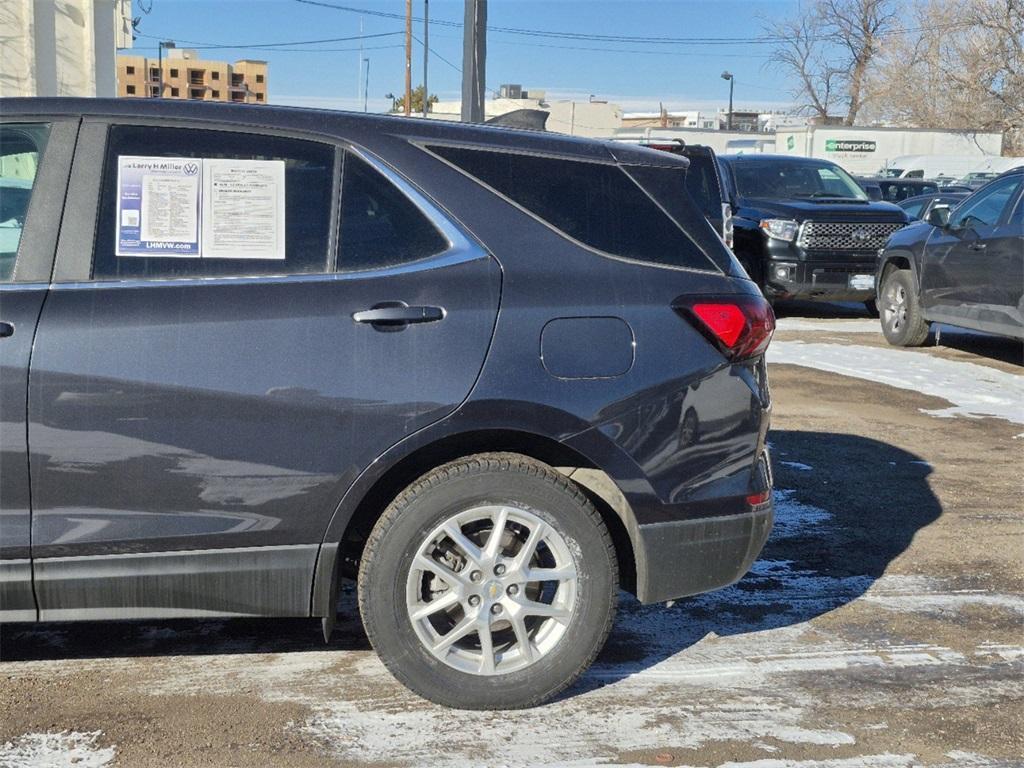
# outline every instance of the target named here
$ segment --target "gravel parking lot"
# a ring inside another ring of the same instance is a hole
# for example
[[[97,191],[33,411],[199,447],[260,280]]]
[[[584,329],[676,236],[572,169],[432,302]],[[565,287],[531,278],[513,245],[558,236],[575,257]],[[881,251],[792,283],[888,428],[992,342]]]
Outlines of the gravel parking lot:
[[[1024,446],[1024,371],[1020,344],[945,329],[941,346],[907,351],[885,345],[875,320],[825,315],[783,318],[769,355],[775,404],[773,431],[778,517],[771,539],[749,576],[731,588],[673,604],[642,607],[624,596],[609,647],[581,683],[551,705],[519,713],[451,712],[419,700],[391,679],[366,643],[350,593],[345,595],[345,620],[325,647],[316,622],[246,620],[10,625],[0,631],[0,768],[51,766],[283,766],[646,765],[807,767],[1019,766],[1024,754],[1024,555],[1021,471]]]

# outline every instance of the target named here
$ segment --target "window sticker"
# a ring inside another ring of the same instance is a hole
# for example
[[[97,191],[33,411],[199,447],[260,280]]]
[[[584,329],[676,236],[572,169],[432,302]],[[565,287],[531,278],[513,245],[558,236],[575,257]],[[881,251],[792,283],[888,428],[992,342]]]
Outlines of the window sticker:
[[[118,156],[117,257],[184,257],[199,258],[284,260],[286,256],[285,219],[285,162],[281,160],[182,159],[138,156]]]
[[[200,253],[199,223],[202,164],[200,160],[131,156],[118,157],[117,256],[199,257]]]
[[[285,162],[280,160],[250,160],[208,159],[203,161],[202,230],[202,254],[204,258],[253,259],[285,259]]]

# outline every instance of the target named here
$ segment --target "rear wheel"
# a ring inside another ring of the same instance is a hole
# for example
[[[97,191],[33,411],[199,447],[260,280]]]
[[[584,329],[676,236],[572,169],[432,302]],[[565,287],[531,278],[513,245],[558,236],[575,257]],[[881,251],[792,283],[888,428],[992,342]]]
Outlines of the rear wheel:
[[[611,539],[597,510],[573,483],[546,465],[515,454],[482,454],[438,468],[409,487],[386,510],[367,541],[359,573],[359,605],[367,635],[391,673],[413,691],[437,703],[463,709],[511,709],[538,705],[571,684],[588,667],[603,646],[613,621],[617,591],[617,565]]]
[[[924,319],[919,300],[910,270],[894,269],[887,273],[882,285],[879,308],[883,333],[891,344],[899,346],[921,346],[926,341],[929,331],[929,323]]]

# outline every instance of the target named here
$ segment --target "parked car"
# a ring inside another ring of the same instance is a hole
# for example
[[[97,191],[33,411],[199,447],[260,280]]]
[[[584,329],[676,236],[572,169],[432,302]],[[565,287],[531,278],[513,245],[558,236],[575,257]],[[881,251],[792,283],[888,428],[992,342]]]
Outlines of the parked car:
[[[966,186],[974,190],[979,188],[1000,175],[997,171],[977,171],[968,173],[959,180],[958,185]]]
[[[936,205],[942,205],[952,208],[968,196],[968,193],[960,192],[940,192],[911,197],[900,201],[898,205],[905,210],[910,218],[915,221],[927,219],[930,212]]]
[[[891,203],[871,201],[856,181],[839,166],[824,160],[774,155],[720,155],[720,161],[734,218],[734,253],[770,300],[797,298],[861,301],[872,309],[874,296],[874,272],[877,253],[889,236],[908,222],[906,212]]]
[[[963,200],[952,212],[944,205],[932,207],[927,221],[918,222],[893,235],[879,257],[877,293],[883,331],[890,344],[915,347],[927,341],[931,321],[1016,338],[1024,338],[1024,200],[1024,168],[1004,174]]]
[[[868,186],[877,187],[880,192],[880,200],[896,203],[910,197],[928,194],[936,194],[941,186],[935,181],[912,178],[904,178],[858,177],[858,181],[865,190]]]
[[[39,164],[13,271],[0,285],[0,523],[0,621],[257,616],[320,617],[330,637],[341,579],[355,579],[364,628],[386,666],[408,687],[433,701],[460,708],[514,708],[539,704],[568,686],[600,652],[612,624],[620,585],[650,604],[721,587],[742,577],[758,554],[772,526],[771,476],[766,439],[770,401],[764,354],[774,327],[772,310],[725,245],[680,190],[688,161],[671,154],[538,132],[303,109],[154,100],[0,99],[0,151],[30,141]]]

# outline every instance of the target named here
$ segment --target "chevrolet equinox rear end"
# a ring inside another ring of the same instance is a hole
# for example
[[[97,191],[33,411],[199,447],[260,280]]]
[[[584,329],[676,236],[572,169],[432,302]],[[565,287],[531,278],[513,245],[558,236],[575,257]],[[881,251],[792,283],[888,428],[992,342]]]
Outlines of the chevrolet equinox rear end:
[[[168,102],[27,99],[0,101],[0,148],[19,157],[17,226],[0,275],[1,447],[0,622],[220,616],[314,616],[330,637],[342,580],[355,578],[364,629],[386,665],[401,682],[427,699],[462,709],[536,706],[569,686],[598,655],[611,629],[620,586],[648,604],[715,589],[740,579],[757,556],[772,526],[771,477],[765,440],[770,402],[764,355],[775,325],[769,305],[683,190],[686,159],[652,150],[524,131],[309,110]]]

